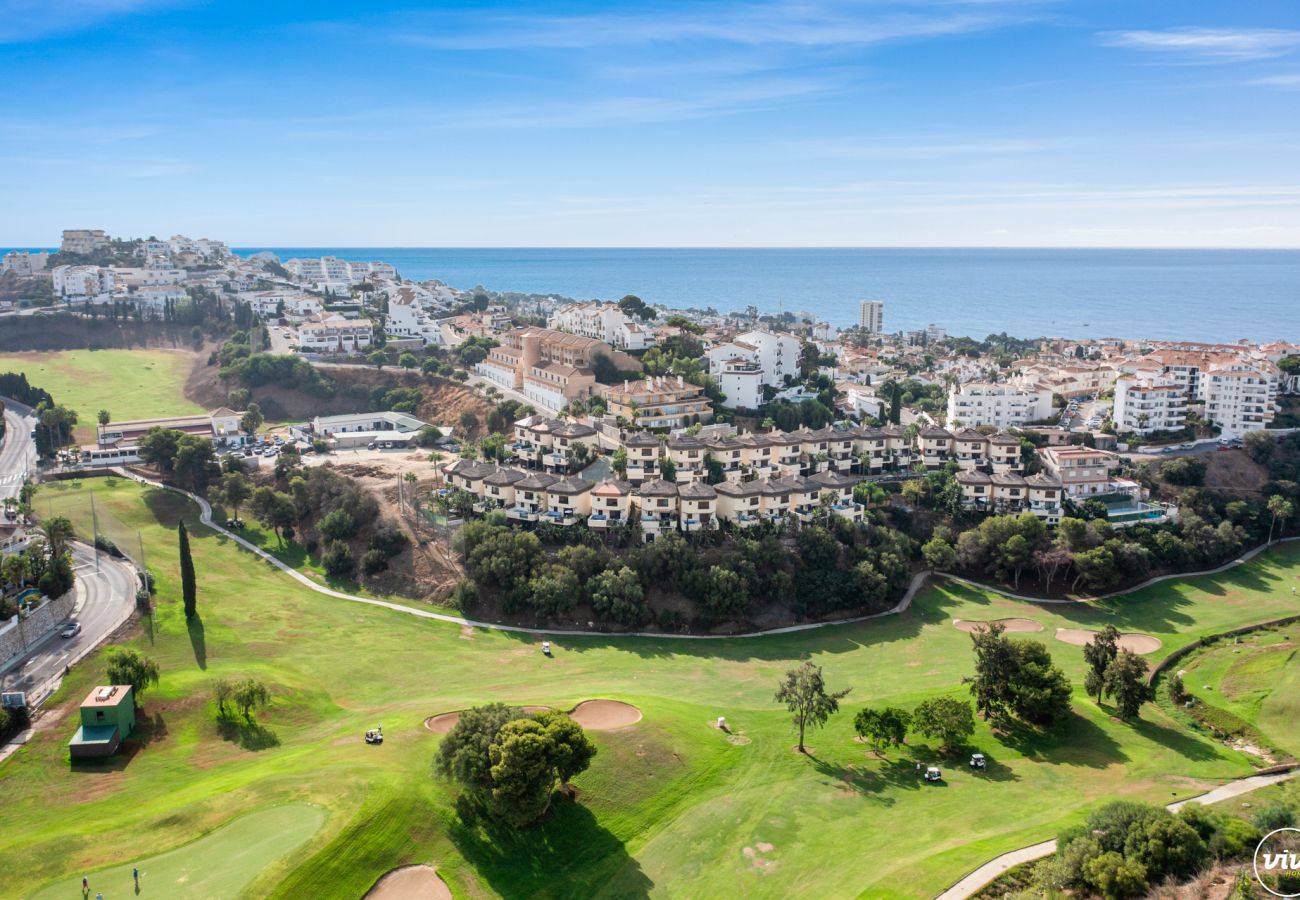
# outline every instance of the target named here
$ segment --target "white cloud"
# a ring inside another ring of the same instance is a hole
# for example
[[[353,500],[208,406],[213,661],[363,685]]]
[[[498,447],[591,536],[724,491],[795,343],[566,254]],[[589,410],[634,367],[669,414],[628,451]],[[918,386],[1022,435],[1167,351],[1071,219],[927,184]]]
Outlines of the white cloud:
[[[1102,40],[1109,46],[1172,54],[1207,62],[1238,62],[1273,58],[1286,55],[1300,47],[1300,31],[1279,29],[1236,29],[1185,27],[1160,31],[1140,30],[1102,33]]]

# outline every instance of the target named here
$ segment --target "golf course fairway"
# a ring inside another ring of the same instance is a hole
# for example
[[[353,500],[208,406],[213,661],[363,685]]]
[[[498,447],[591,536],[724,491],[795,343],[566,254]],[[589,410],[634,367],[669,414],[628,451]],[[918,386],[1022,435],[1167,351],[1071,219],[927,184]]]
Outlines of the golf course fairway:
[[[267,866],[307,841],[326,821],[325,811],[311,804],[296,803],[265,808],[236,819],[191,843],[159,855],[87,874],[91,896],[102,891],[106,897],[124,896],[134,893],[132,870],[138,868],[141,874],[139,895],[182,900],[206,900],[217,897],[236,897]],[[74,876],[48,886],[34,895],[33,900],[57,900],[81,897],[81,876]]]

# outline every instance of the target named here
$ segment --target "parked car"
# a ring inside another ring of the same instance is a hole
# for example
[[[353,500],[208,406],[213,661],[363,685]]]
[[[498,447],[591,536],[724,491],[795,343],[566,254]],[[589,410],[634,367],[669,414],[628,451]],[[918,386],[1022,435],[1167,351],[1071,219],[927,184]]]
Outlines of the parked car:
[[[61,638],[65,639],[69,639],[79,634],[82,630],[80,623],[74,622],[69,622],[59,632]]]

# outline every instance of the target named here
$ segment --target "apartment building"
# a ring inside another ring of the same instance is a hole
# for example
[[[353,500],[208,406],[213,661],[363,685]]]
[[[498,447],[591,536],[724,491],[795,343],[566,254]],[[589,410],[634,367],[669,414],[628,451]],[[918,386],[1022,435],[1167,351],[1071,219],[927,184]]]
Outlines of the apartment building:
[[[116,281],[113,270],[94,266],[70,265],[55,266],[51,271],[53,293],[57,296],[71,300],[82,300],[106,297],[115,289]]]
[[[607,343],[579,335],[542,328],[517,328],[500,335],[500,345],[489,350],[487,357],[476,366],[476,373],[505,388],[523,393],[529,401],[552,412],[558,412],[574,400],[585,400],[593,395],[596,384],[593,369],[595,358],[603,355],[617,368],[623,370],[640,370],[640,362],[636,358],[615,349]]]
[[[730,341],[716,345],[706,351],[705,356],[707,360],[710,374],[718,376],[726,364],[735,359],[745,360],[758,365],[762,373],[761,380],[762,385],[784,386],[786,376],[798,376],[801,345],[799,340],[789,335],[756,330],[743,333]]]
[[[604,342],[623,350],[643,350],[655,344],[654,332],[636,318],[626,315],[616,303],[593,301],[591,302],[570,304],[562,307],[553,314],[548,321],[549,328],[570,332]]]
[[[92,255],[108,249],[111,243],[111,239],[107,233],[100,229],[67,229],[62,232],[61,253],[84,255]]]
[[[302,352],[335,353],[356,353],[370,346],[373,336],[373,326],[369,319],[348,319],[338,314],[324,314],[310,318],[297,328],[298,344]]]
[[[1201,385],[1206,420],[1220,427],[1223,437],[1239,437],[1248,432],[1265,428],[1274,418],[1279,380],[1277,367],[1268,362],[1250,363],[1243,360],[1212,366],[1202,374]]]
[[[756,410],[764,403],[763,384],[763,370],[757,362],[747,359],[738,357],[723,361],[714,376],[718,381],[720,389],[725,396],[725,404],[734,409]]]
[[[318,315],[324,310],[317,297],[292,290],[268,290],[243,295],[243,299],[247,301],[254,312],[264,319],[278,319],[282,318],[292,321],[301,321],[312,316]]]
[[[187,300],[189,295],[184,288],[174,285],[148,285],[130,290],[117,297],[135,305],[140,310],[160,315],[166,310],[169,304],[174,305]]]
[[[441,344],[441,330],[420,305],[416,291],[410,287],[401,287],[389,293],[386,327],[389,334],[404,337],[418,338],[426,343]]]
[[[3,261],[0,265],[0,271],[9,271],[20,277],[28,277],[45,270],[50,253],[46,251],[33,252],[25,251],[10,251],[4,255]]]
[[[949,425],[970,427],[989,426],[1001,429],[1021,426],[1027,423],[1047,419],[1052,415],[1052,396],[1050,391],[1023,388],[1004,383],[973,382],[956,386],[949,393],[947,419]]]
[[[705,423],[712,421],[713,413],[712,405],[701,387],[686,382],[682,377],[654,376],[636,381],[624,381],[621,386],[598,386],[598,393],[605,400],[607,412],[643,428],[682,428],[698,422]]]
[[[1144,435],[1160,432],[1181,430],[1185,425],[1187,406],[1187,395],[1183,386],[1178,380],[1158,375],[1121,375],[1115,382],[1112,418],[1117,432]]]
[[[859,327],[869,334],[883,334],[883,302],[872,300],[861,300],[859,306]]]

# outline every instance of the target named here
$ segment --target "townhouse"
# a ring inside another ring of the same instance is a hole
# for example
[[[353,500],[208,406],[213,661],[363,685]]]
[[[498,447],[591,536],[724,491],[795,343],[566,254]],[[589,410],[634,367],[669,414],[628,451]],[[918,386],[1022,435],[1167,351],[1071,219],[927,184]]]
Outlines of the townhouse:
[[[1030,512],[1050,525],[1059,524],[1063,511],[1064,490],[1060,478],[1046,473],[1037,473],[1027,478],[1012,472],[991,474],[977,470],[959,472],[956,477],[961,493],[962,507],[982,512],[1005,514]]]
[[[336,353],[345,354],[358,352],[370,346],[373,338],[373,325],[369,319],[349,319],[337,313],[327,313],[311,317],[297,328],[297,343],[303,352]]]
[[[1042,448],[1038,453],[1045,472],[1061,481],[1066,496],[1075,499],[1114,492],[1115,486],[1112,474],[1118,465],[1118,456],[1113,452],[1072,445],[1068,446]]]

